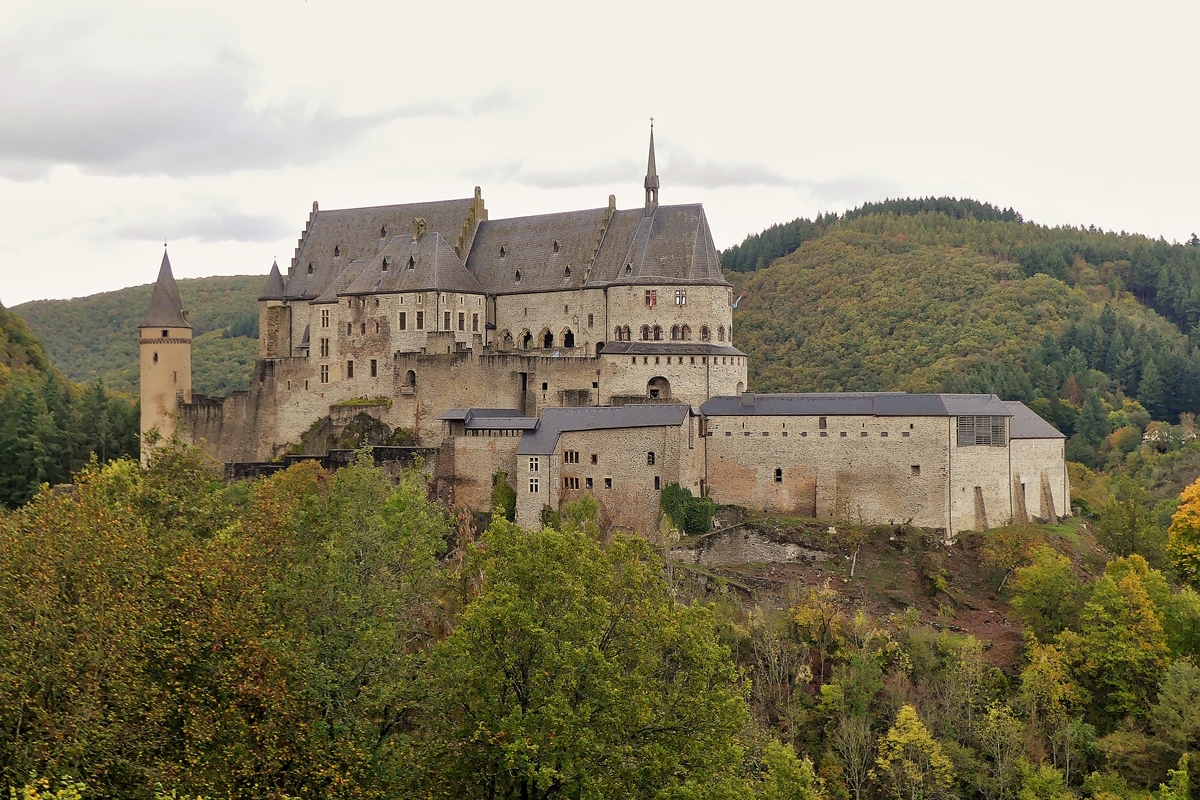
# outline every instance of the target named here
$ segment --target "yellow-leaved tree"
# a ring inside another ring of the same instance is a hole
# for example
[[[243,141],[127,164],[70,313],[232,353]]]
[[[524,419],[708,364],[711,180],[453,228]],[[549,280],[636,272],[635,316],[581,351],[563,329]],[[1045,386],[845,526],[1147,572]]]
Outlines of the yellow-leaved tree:
[[[903,705],[898,713],[895,723],[879,743],[879,752],[872,778],[886,788],[888,795],[896,800],[915,800],[945,796],[952,788],[954,781],[953,765],[920,719],[912,705]]]
[[[1178,508],[1173,516],[1169,530],[1168,553],[1177,572],[1194,586],[1200,589],[1200,479],[1182,491]]]

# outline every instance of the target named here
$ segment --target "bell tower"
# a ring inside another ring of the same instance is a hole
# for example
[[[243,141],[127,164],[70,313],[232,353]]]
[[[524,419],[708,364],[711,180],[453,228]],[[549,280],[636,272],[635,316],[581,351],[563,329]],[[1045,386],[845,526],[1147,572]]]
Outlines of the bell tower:
[[[155,428],[161,437],[168,438],[175,432],[179,404],[191,402],[191,354],[192,326],[187,322],[166,250],[146,314],[138,327],[140,351],[140,398],[141,412],[140,429],[143,439],[141,458],[143,466],[148,462],[148,448],[144,445],[146,433]]]

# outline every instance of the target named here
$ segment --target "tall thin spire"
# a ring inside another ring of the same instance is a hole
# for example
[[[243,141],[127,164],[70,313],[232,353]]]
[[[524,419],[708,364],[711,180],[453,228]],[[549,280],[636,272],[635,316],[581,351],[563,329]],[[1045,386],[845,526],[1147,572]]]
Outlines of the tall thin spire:
[[[646,215],[650,215],[658,205],[658,192],[660,184],[656,169],[654,144],[653,123],[653,118],[651,118],[650,140],[647,172],[644,183],[645,191]]]

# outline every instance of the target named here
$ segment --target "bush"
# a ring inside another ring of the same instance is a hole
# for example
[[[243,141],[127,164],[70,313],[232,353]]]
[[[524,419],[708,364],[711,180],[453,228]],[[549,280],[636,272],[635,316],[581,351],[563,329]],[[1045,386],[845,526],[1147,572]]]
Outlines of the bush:
[[[689,489],[683,488],[676,482],[664,488],[660,497],[660,510],[682,531],[688,533],[702,533],[710,530],[712,518],[716,511],[716,505],[710,498],[695,498]]]

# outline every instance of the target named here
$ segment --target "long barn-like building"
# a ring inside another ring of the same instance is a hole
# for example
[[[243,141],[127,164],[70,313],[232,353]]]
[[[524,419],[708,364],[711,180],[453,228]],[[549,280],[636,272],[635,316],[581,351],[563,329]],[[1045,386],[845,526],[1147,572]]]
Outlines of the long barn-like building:
[[[285,276],[274,264],[260,298],[259,352],[250,389],[219,400],[191,394],[190,333],[165,254],[148,314],[139,330],[142,352],[143,430],[177,430],[225,463],[269,462],[294,453],[316,455],[345,444],[406,442],[437,452],[436,466],[458,503],[483,510],[490,504],[491,478],[502,469],[517,488],[519,522],[536,525],[542,509],[588,491],[597,497],[612,523],[644,531],[658,523],[658,492],[675,482],[726,503],[830,519],[842,517],[870,522],[905,521],[953,534],[1029,517],[1050,518],[1066,514],[1069,498],[1061,435],[1026,409],[989,396],[877,394],[756,395],[747,391],[747,356],[734,345],[732,286],[725,280],[702,206],[661,204],[652,133],[642,207],[620,211],[611,195],[607,207],[491,221],[478,186],[470,199],[338,210],[313,209]]]

